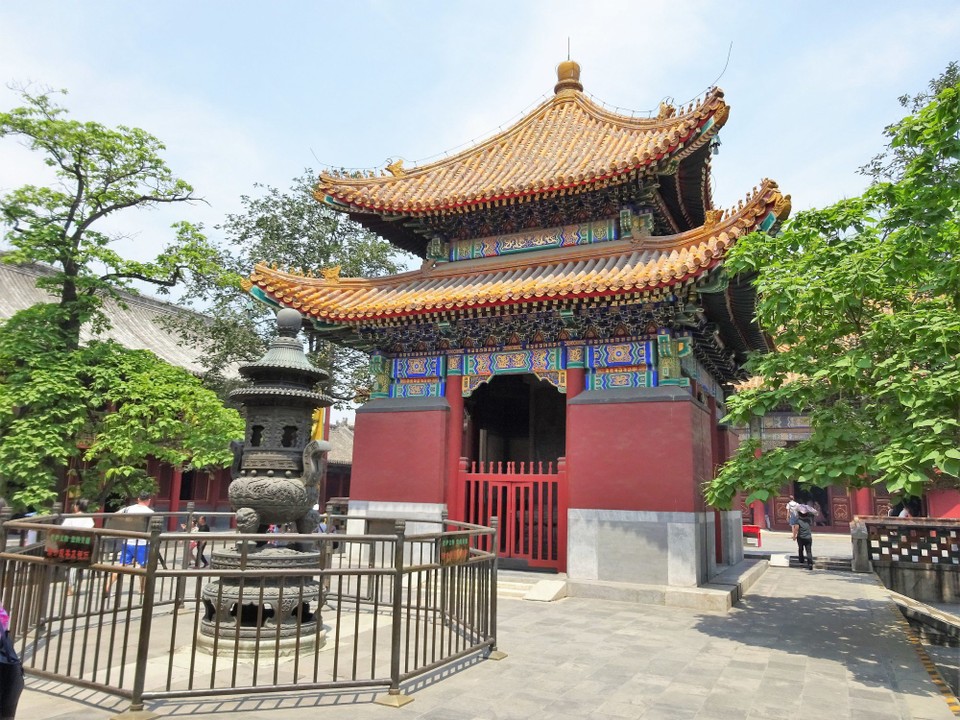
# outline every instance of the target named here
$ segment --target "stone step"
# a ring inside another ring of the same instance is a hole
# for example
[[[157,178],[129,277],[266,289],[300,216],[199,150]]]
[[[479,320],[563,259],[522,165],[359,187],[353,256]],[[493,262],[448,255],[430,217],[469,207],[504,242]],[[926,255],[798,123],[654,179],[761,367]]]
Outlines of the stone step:
[[[818,557],[815,556],[813,565],[815,569],[842,572],[852,572],[850,558],[840,558]],[[789,556],[789,567],[802,568],[806,567],[806,563],[801,564],[796,556]]]
[[[806,567],[806,565],[800,565],[797,554],[783,553],[770,553],[750,552],[745,550],[744,559],[761,560],[767,560],[771,566],[780,567]],[[814,556],[814,567],[819,570],[840,571],[851,572],[852,559],[845,557]]]
[[[532,590],[536,583],[527,581],[517,580],[506,580],[499,577],[497,585],[497,595],[500,597],[523,599],[530,590]]]
[[[522,599],[549,602],[566,596],[566,580],[565,576],[537,573],[527,574],[507,572],[498,574],[497,595],[502,598]]]

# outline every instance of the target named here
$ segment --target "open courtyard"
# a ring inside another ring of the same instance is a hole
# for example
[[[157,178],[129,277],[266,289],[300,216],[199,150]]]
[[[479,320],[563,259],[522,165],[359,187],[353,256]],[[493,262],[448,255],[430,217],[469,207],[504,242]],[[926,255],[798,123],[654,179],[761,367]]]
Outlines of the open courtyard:
[[[284,720],[305,717],[338,719],[422,718],[431,720],[674,718],[766,720],[802,716],[867,720],[952,718],[951,701],[924,666],[922,652],[886,592],[873,575],[770,567],[741,602],[728,613],[704,613],[678,608],[572,598],[546,603],[501,598],[499,605],[498,647],[508,655],[503,661],[469,659],[403,688],[415,701],[398,710],[373,704],[374,693],[302,694],[167,702],[147,707],[166,717]],[[19,720],[105,720],[127,709],[126,701],[29,677],[18,715]],[[767,542],[778,548],[776,535]]]

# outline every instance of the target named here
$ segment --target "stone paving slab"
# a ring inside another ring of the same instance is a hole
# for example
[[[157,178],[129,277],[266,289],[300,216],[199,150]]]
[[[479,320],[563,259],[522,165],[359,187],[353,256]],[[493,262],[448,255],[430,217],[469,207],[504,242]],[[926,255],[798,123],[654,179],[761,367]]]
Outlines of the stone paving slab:
[[[499,646],[509,657],[499,661],[470,658],[404,688],[415,701],[397,710],[373,704],[373,692],[168,701],[153,708],[163,716],[196,720],[300,720],[306,716],[322,720],[465,720],[666,718],[769,720],[803,717],[860,720],[947,720],[954,717],[943,695],[926,672],[887,593],[873,576],[770,567],[739,605],[726,613],[698,612],[686,609],[571,597],[547,604],[504,599],[499,602]],[[17,720],[105,720],[126,707],[125,701],[29,677]]]

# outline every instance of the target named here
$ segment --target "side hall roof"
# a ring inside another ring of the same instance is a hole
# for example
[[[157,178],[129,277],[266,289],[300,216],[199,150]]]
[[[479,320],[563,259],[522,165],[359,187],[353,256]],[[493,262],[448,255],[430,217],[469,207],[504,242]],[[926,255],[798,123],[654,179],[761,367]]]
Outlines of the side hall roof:
[[[195,315],[192,311],[163,301],[130,292],[119,291],[121,302],[111,297],[104,298],[104,311],[110,321],[110,326],[97,334],[89,324],[81,328],[81,343],[87,343],[94,339],[114,341],[131,350],[149,350],[166,362],[200,376],[205,372],[199,350],[187,343],[164,322],[172,316]],[[16,265],[0,262],[0,287],[4,288],[0,296],[0,320],[7,319],[19,311],[36,304],[56,302],[56,298],[36,285],[38,279],[53,274],[53,268],[39,263]],[[226,372],[229,377],[237,377],[236,366],[230,366]]]
[[[741,237],[755,230],[766,230],[789,215],[790,198],[781,194],[776,183],[766,179],[745,202],[728,212],[711,211],[704,226],[675,235],[603,242],[593,245],[438,264],[427,261],[420,270],[383,278],[365,279],[339,278],[335,272],[326,271],[321,278],[299,275],[262,264],[256,266],[246,286],[256,297],[297,310],[315,320],[328,325],[366,324],[421,315],[433,315],[498,306],[593,297],[631,296],[644,293],[656,295],[704,275],[721,263],[727,250]]]
[[[405,170],[399,160],[386,168],[392,174],[321,173],[315,193],[317,198],[363,222],[363,215],[374,215],[393,223],[411,217],[471,212],[485,208],[565,194],[575,194],[622,183],[640,174],[676,174],[678,163],[705,145],[725,123],[730,111],[719,88],[711,89],[701,101],[679,109],[663,103],[657,118],[637,118],[612,112],[586,98],[579,80],[579,66],[569,60],[558,67],[559,78],[554,95],[502,133],[457,154],[427,165]],[[707,152],[697,157],[699,165],[708,164]],[[685,173],[700,178],[701,172]]]

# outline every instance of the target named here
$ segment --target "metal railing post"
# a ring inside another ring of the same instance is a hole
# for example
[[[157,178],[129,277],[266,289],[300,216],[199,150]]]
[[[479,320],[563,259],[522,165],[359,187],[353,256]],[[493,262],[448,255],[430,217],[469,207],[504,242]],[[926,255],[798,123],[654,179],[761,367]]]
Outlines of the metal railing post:
[[[392,598],[391,664],[390,677],[391,684],[387,694],[378,696],[375,700],[376,703],[393,707],[402,707],[414,699],[400,692],[400,657],[402,633],[402,603],[405,539],[405,520],[395,520],[395,538]]]
[[[186,577],[181,576],[176,579],[176,602],[175,606],[178,610],[184,604],[185,598]],[[190,568],[190,560],[191,554],[189,541],[184,543],[181,558],[181,568]],[[188,533],[192,527],[192,520],[195,509],[195,505],[194,501],[188,501],[186,506],[187,516],[186,521],[184,525]]]
[[[487,659],[502,660],[508,655],[497,649],[497,622],[498,600],[498,548],[499,518],[493,515],[490,519],[490,526],[493,532],[491,537],[493,557],[491,566],[490,599],[490,635],[491,643]]]
[[[134,680],[129,712],[142,713],[144,707],[143,696],[149,651],[150,638],[152,627],[156,575],[160,554],[160,536],[163,525],[163,518],[153,516],[150,521],[150,533],[146,574],[142,590],[143,596]]]

